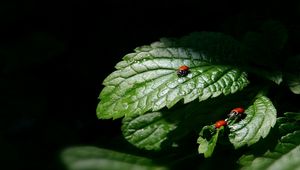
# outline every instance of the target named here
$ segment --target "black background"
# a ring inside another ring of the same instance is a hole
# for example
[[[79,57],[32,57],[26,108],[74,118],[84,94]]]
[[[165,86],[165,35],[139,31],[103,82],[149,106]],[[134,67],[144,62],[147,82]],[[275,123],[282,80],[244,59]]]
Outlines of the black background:
[[[0,32],[0,86],[1,114],[0,125],[1,129],[0,150],[1,159],[0,169],[56,169],[61,168],[58,155],[65,147],[83,145],[94,145],[109,148],[113,148],[118,142],[120,131],[120,120],[98,120],[95,111],[98,101],[97,97],[103,87],[101,83],[106,76],[114,70],[114,65],[126,54],[132,52],[135,47],[151,43],[162,37],[180,37],[195,31],[216,31],[231,35],[239,40],[247,31],[256,30],[263,21],[270,19],[274,19],[283,23],[289,31],[289,49],[293,55],[299,53],[297,40],[300,34],[300,3],[291,1],[287,2],[273,1],[264,4],[254,1],[228,2],[187,0],[182,2],[169,0],[153,1],[126,1],[118,0],[93,2],[89,1],[36,1],[32,0],[24,2],[12,1],[0,2],[0,19],[1,23]]]

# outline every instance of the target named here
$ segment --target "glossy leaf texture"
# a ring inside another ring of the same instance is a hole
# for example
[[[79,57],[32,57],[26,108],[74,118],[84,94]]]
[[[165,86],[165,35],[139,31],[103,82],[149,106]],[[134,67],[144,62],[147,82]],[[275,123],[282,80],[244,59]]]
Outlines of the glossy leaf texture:
[[[126,55],[123,60],[116,65],[117,70],[109,75],[103,82],[105,86],[99,97],[100,101],[97,110],[97,114],[98,118],[107,119],[111,118],[115,119],[125,116],[141,115],[149,111],[157,111],[165,107],[170,108],[182,99],[186,103],[190,102],[198,98],[201,101],[218,96],[222,94],[227,95],[242,89],[248,84],[247,74],[244,72],[231,66],[219,65],[211,64],[212,58],[201,53],[188,48],[176,47],[178,48],[168,47],[162,42],[158,42],[150,45],[137,48],[134,53]],[[182,65],[186,65],[190,68],[189,73],[185,76],[181,77],[176,74],[178,68]]]
[[[251,145],[259,141],[261,137],[262,138],[265,138],[268,134],[269,133],[271,128],[275,125],[276,121],[276,110],[269,98],[261,95],[260,96],[256,98],[253,104],[245,110],[246,117],[242,120],[241,121],[230,126],[229,125],[230,131],[229,138],[230,142],[234,145],[235,148],[239,148],[246,145],[250,146]]]
[[[177,116],[176,113],[172,114],[167,112],[150,112],[143,115],[138,116],[134,117],[126,117],[123,119],[122,132],[125,139],[137,147],[148,150],[160,150],[162,144],[167,138],[169,133],[174,130],[177,126],[180,119],[176,120],[168,120],[169,118],[173,118]]]
[[[69,148],[65,150],[61,153],[61,159],[67,170],[114,170],[127,169],[148,170],[167,170],[168,168],[161,166],[157,165],[150,159],[143,157],[133,155],[114,151],[90,146],[84,146],[82,147],[77,147]]]

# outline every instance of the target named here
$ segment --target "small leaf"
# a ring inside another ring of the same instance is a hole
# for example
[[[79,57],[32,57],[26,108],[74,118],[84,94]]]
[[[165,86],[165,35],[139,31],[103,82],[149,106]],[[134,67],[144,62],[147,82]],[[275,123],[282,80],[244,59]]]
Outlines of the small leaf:
[[[137,147],[140,148],[148,150],[159,150],[161,149],[161,145],[167,138],[168,133],[172,131],[176,128],[178,123],[180,119],[177,120],[175,119],[176,115],[167,112],[151,112],[143,115],[138,116],[134,117],[127,117],[123,118],[123,123],[122,128],[123,136],[131,143]],[[167,116],[172,116],[173,120],[168,120]]]
[[[272,72],[273,73],[269,72],[265,72],[265,74],[263,76],[268,79],[274,82],[278,85],[280,85],[283,80],[283,77],[282,72],[276,71]],[[263,72],[262,70],[261,74]]]
[[[299,169],[300,167],[300,131],[296,131],[292,133],[290,133],[282,137],[278,143],[273,151],[269,151],[265,153],[262,157],[258,157],[251,161],[254,157],[250,155],[248,156],[244,156],[240,159],[240,163],[244,165],[243,170],[256,170],[260,169],[271,170],[278,170]]]
[[[106,87],[102,91],[99,98],[101,100],[97,108],[97,116],[102,119],[117,118],[128,116],[140,115],[150,111],[157,111],[165,107],[171,108],[179,101],[183,99],[185,104],[198,98],[201,101],[218,96],[222,94],[226,95],[237,92],[245,87],[248,83],[247,77],[246,73],[230,66],[216,65],[210,63],[211,57],[187,48],[168,48],[164,43],[155,43],[149,46],[144,46],[136,49],[134,53],[129,54],[125,56],[123,61],[119,62],[116,66],[118,70],[109,75],[103,82]],[[179,66],[186,65],[190,67],[189,74],[184,77],[178,77],[176,73]]]
[[[286,62],[284,66],[284,67],[286,71],[284,77],[291,91],[296,94],[300,94],[300,55],[296,55],[296,56],[289,57]]]
[[[239,148],[247,144],[249,146],[257,142],[261,137],[264,138],[267,136],[271,128],[275,125],[276,121],[276,110],[271,101],[267,97],[263,96],[259,96],[254,102],[252,106],[248,107],[245,111],[245,114],[247,114],[246,118],[237,123],[230,126],[230,132],[229,137],[230,141],[234,146],[235,148]]]
[[[287,117],[287,118],[292,119],[299,121],[300,119],[300,113],[291,112],[287,112],[283,114]]]
[[[287,74],[286,77],[288,85],[291,91],[296,94],[300,94],[300,73],[296,74],[296,73],[294,74]]]
[[[285,117],[281,117],[276,120],[279,121],[278,126],[278,131],[280,135],[284,135],[290,133],[291,133],[297,130],[300,130],[300,125],[298,121],[300,120],[300,113],[291,112],[288,112],[284,113]]]
[[[216,129],[215,133],[213,134],[209,140],[208,140],[204,137],[203,132],[207,127],[211,127],[212,126],[208,126],[206,127],[204,127],[202,131],[201,129],[200,135],[197,141],[198,145],[199,143],[198,151],[199,153],[203,153],[205,158],[211,157],[211,155],[212,155],[216,145],[220,131],[223,132],[224,132],[224,127],[223,127]]]
[[[150,170],[167,170],[168,168],[161,166],[157,165],[150,159],[142,157],[129,154],[122,153],[110,150],[95,147],[87,146],[85,147],[77,147],[69,148],[65,150],[61,153],[61,158],[63,163],[68,170],[114,170],[127,169]]]

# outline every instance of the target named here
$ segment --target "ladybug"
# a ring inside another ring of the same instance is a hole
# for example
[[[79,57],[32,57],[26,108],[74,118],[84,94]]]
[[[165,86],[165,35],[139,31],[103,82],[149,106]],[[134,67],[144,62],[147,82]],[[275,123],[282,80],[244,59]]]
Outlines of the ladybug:
[[[235,117],[238,116],[236,117],[241,117],[245,110],[243,109],[245,108],[239,107],[237,108],[232,109],[234,110],[230,110],[232,111],[228,114],[229,118]]]
[[[177,71],[177,75],[180,76],[186,76],[189,72],[189,67],[185,65],[183,65],[179,67]]]
[[[227,121],[223,120],[220,120],[215,123],[215,128],[217,128],[217,129],[222,127],[223,126],[227,126]]]

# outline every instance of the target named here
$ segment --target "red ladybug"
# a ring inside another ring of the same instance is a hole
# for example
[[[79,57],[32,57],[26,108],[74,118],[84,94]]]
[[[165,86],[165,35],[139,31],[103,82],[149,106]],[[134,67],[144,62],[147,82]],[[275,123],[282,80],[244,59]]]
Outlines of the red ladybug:
[[[177,71],[177,75],[180,76],[186,76],[189,72],[189,67],[185,65],[183,65],[179,67]]]
[[[217,128],[217,129],[222,127],[223,126],[227,126],[227,122],[224,120],[220,120],[215,123],[215,128]]]
[[[245,109],[244,111],[244,108],[240,107],[236,108],[235,108],[230,112],[236,112],[234,113],[240,114],[244,113]]]
[[[230,110],[232,111],[228,114],[229,118],[236,117],[236,116],[241,117],[245,110],[243,109],[245,108],[239,107],[237,108],[232,109],[234,110]]]

